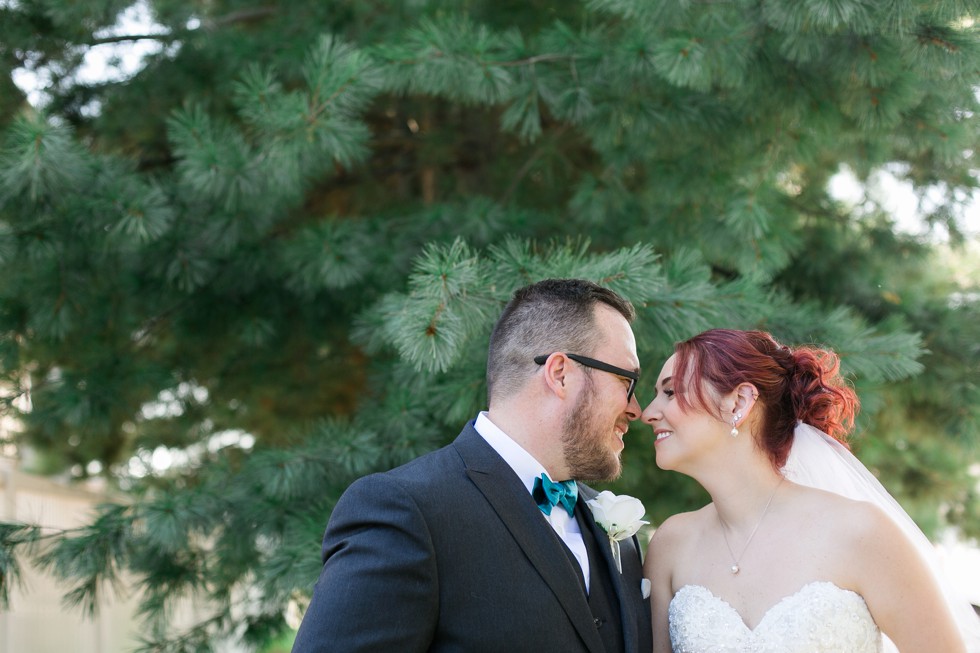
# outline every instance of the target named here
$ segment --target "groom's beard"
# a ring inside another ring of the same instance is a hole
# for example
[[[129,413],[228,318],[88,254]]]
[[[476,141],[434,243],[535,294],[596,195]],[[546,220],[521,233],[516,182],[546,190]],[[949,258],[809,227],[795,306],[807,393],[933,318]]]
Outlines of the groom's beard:
[[[620,451],[613,451],[610,445],[613,426],[600,423],[601,419],[596,408],[596,395],[594,386],[589,380],[588,389],[583,395],[578,405],[563,421],[561,439],[565,460],[571,474],[571,478],[577,480],[605,482],[618,478],[621,472]]]

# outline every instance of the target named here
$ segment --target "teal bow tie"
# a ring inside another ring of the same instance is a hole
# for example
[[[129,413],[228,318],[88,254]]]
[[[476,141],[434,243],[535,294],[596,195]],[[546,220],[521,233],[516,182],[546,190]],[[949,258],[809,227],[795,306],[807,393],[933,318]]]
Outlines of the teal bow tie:
[[[544,472],[540,477],[535,478],[533,487],[532,496],[543,513],[550,516],[553,508],[560,503],[567,512],[569,517],[573,516],[575,504],[577,499],[577,486],[574,480],[554,482]]]

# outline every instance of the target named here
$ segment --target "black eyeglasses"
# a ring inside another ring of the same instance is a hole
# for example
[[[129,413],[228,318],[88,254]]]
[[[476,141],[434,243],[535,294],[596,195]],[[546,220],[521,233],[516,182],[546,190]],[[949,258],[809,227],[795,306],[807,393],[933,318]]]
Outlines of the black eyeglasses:
[[[595,359],[574,354],[564,353],[568,358],[585,366],[617,375],[630,380],[627,393],[627,402],[629,403],[632,399],[639,376],[637,372],[618,367]],[[551,354],[537,356],[532,360],[539,365],[543,365]]]

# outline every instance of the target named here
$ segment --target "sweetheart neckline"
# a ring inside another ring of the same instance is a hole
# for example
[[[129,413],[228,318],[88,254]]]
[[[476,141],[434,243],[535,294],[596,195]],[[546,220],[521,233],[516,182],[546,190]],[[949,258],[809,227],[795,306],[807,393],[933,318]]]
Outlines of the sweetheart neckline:
[[[828,585],[841,592],[853,595],[864,602],[863,597],[855,591],[842,588],[831,581],[817,581],[808,581],[796,591],[780,598],[763,613],[754,627],[750,627],[743,616],[731,603],[717,595],[705,586],[694,583],[685,584],[677,590],[671,600],[671,604],[681,592],[688,588],[695,589],[701,589],[713,599],[727,606],[747,631],[754,634],[762,626],[773,611],[782,604],[798,596],[813,586]]]

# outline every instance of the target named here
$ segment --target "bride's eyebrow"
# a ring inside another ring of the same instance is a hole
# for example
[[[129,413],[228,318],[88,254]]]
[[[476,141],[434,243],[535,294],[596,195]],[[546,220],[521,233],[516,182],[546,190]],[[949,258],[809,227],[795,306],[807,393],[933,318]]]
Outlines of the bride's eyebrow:
[[[672,378],[673,377],[669,376],[668,377],[664,377],[660,382],[659,384],[661,388],[668,384],[672,379]]]

